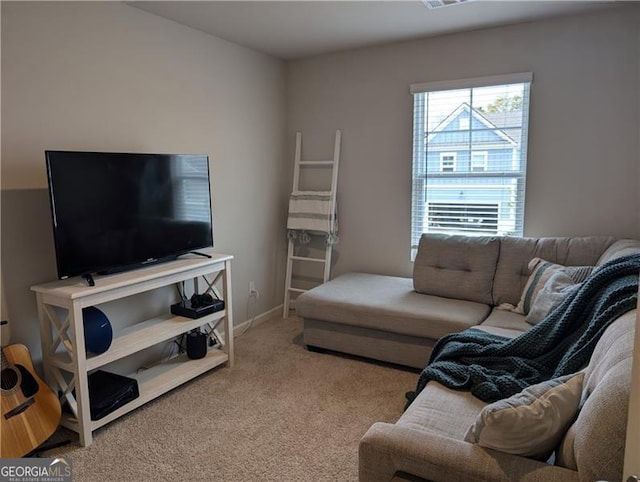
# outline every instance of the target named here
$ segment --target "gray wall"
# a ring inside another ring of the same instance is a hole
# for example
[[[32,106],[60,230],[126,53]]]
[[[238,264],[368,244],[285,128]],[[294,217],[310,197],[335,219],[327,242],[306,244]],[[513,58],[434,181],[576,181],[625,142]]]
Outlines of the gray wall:
[[[295,131],[302,131],[306,156],[321,156],[334,129],[343,129],[343,146],[338,190],[340,225],[339,259],[332,274],[355,270],[410,276],[410,222],[412,102],[409,84],[532,71],[534,76],[531,92],[530,128],[525,223],[525,236],[548,236],[604,234],[634,237],[640,234],[639,197],[638,97],[639,85],[638,6],[626,7],[594,14],[548,20],[335,53],[287,63],[288,96],[288,143],[292,145]]]
[[[211,157],[215,249],[236,256],[232,266],[235,324],[281,304],[285,250],[286,197],[289,186],[285,184],[280,173],[290,167],[285,162],[285,67],[283,62],[117,2],[2,2],[2,273],[11,327],[11,341],[26,343],[39,357],[39,336],[34,294],[28,289],[31,285],[56,279],[56,275],[44,158],[44,149],[94,150],[99,151],[205,153]],[[248,310],[248,282],[253,280],[262,297]],[[165,309],[168,300],[154,297],[151,310]],[[129,303],[131,311],[142,310],[142,302]]]

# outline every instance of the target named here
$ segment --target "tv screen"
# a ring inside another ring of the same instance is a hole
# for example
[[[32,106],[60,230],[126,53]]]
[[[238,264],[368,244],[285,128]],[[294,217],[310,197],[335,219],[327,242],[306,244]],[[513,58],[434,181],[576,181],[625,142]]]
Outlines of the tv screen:
[[[191,251],[213,246],[213,238],[208,155],[107,153],[45,150],[58,275],[61,280],[72,276],[111,272],[138,267],[144,264],[169,260]]]

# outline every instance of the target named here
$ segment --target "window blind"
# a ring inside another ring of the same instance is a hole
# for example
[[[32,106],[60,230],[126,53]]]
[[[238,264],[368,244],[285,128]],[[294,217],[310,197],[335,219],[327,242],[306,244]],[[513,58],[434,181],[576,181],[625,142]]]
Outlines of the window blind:
[[[414,97],[413,134],[412,230],[411,235],[413,260],[422,233],[429,232],[472,235],[503,235],[523,236],[530,84],[532,80],[531,72],[508,75],[440,82],[413,84],[410,89]]]

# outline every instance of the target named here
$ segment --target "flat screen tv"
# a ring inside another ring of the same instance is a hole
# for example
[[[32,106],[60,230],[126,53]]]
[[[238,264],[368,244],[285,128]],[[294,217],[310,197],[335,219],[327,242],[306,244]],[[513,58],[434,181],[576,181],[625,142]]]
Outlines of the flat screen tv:
[[[213,234],[208,155],[158,154],[61,151],[46,150],[45,154],[52,215],[58,276],[61,279],[79,275],[85,276],[91,282],[93,273],[103,274],[139,267],[146,264],[171,260],[180,255],[196,250],[213,246]]]

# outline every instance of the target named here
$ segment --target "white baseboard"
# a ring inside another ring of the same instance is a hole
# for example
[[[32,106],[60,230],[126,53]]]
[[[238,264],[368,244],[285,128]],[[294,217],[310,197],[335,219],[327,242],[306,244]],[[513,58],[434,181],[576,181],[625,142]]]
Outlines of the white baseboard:
[[[281,314],[283,308],[283,304],[281,304],[257,316],[253,319],[253,326],[256,326],[276,316]],[[244,333],[248,328],[252,321],[252,320],[247,320],[237,325],[234,325],[234,336]]]

